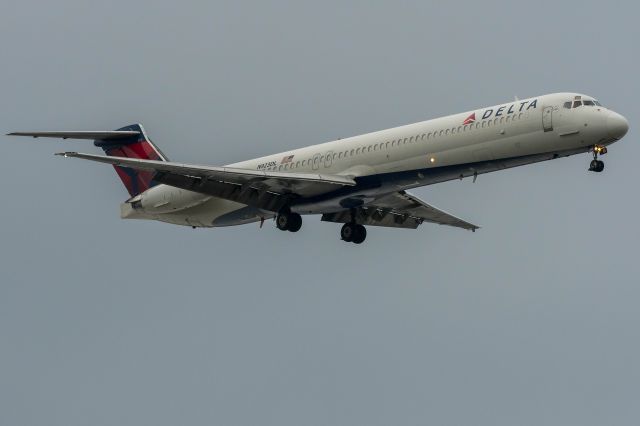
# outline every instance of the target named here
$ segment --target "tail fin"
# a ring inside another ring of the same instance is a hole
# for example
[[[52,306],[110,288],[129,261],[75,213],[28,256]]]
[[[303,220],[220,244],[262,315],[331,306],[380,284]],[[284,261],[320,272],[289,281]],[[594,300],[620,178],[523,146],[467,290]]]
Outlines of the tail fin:
[[[119,129],[117,131],[134,131],[139,133],[131,137],[114,139],[98,139],[94,141],[94,145],[103,149],[106,155],[110,156],[152,160],[161,161],[168,161],[168,159],[151,141],[147,136],[141,124],[133,124]],[[135,196],[158,184],[153,180],[154,172],[138,170],[119,166],[113,166],[130,195]]]

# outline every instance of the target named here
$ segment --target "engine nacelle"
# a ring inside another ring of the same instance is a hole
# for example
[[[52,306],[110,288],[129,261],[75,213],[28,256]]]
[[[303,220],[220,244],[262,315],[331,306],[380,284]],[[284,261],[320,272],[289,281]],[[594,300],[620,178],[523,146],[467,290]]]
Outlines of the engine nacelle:
[[[207,201],[210,197],[206,195],[165,185],[157,185],[140,194],[127,202],[136,210],[151,214],[161,214],[172,213],[199,205]]]

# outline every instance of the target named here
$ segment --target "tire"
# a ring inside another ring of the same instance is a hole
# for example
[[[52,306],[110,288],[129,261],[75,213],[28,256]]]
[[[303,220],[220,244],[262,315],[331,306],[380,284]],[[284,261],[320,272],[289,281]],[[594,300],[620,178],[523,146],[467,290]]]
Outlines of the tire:
[[[591,161],[590,164],[589,170],[592,171],[598,171],[598,168],[599,160],[595,160],[595,159]]]
[[[284,231],[288,230],[291,222],[289,214],[279,214],[276,219],[276,224],[277,228],[283,231]]]
[[[355,225],[351,223],[347,223],[342,226],[340,234],[342,240],[347,242],[351,242],[353,239],[355,231]]]
[[[355,225],[355,232],[353,237],[352,242],[356,244],[360,244],[365,241],[367,234],[366,228],[362,225]]]
[[[598,172],[602,172],[604,169],[604,162],[599,160],[598,159],[598,164],[596,170]]]
[[[297,232],[301,229],[302,223],[302,219],[300,215],[296,213],[291,213],[289,216],[289,220],[288,231],[293,232]]]

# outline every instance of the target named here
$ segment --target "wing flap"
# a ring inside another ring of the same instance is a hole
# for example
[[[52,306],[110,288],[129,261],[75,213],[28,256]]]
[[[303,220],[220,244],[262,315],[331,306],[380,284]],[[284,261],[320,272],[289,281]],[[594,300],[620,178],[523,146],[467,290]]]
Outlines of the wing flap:
[[[356,212],[356,222],[365,225],[416,229],[422,222],[427,222],[451,226],[474,231],[479,227],[432,206],[422,201],[416,197],[404,191],[386,195],[365,206],[359,208]],[[346,223],[352,220],[350,211],[346,210],[334,213],[324,214],[321,220],[342,223]]]
[[[400,214],[405,214],[422,221],[461,228],[474,231],[479,227],[424,202],[415,196],[404,191],[400,191],[383,197],[375,201],[375,205],[383,209],[390,209]]]

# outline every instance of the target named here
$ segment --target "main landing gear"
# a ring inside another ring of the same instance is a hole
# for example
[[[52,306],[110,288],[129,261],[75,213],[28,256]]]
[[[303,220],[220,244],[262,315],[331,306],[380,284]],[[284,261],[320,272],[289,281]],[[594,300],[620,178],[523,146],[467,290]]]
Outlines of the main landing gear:
[[[277,228],[283,231],[297,232],[301,229],[302,223],[302,219],[300,215],[296,213],[286,212],[282,212],[277,215],[276,224]]]
[[[603,146],[599,146],[595,145],[593,149],[593,160],[590,162],[589,171],[598,172],[602,172],[604,169],[604,164],[602,160],[598,160],[598,154],[607,154],[607,148]]]
[[[366,228],[362,225],[350,222],[349,223],[345,223],[341,229],[340,235],[342,240],[348,242],[352,242],[356,244],[360,244],[365,241],[367,233]]]
[[[340,232],[341,239],[347,242],[352,242],[359,245],[365,241],[367,234],[366,228],[362,225],[355,223],[355,213],[352,213],[352,221],[348,222],[343,225]],[[282,210],[276,217],[276,224],[277,228],[283,231],[296,232],[300,230],[302,225],[302,219],[300,214]]]
[[[356,223],[357,210],[351,209],[350,213],[351,215],[351,221],[343,225],[340,232],[341,239],[346,242],[352,242],[356,244],[360,244],[365,241],[367,235],[366,228],[362,225]]]

